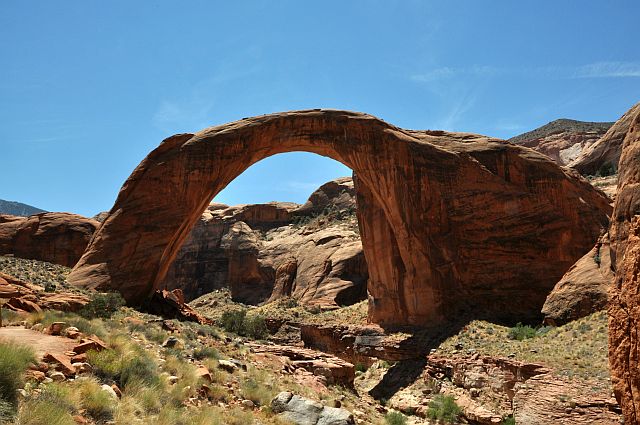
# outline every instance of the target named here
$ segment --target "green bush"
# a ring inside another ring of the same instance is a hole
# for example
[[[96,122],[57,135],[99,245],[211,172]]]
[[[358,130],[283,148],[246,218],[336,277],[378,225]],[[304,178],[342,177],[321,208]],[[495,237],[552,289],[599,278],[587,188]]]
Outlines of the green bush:
[[[36,358],[32,349],[28,347],[9,342],[0,342],[0,399],[12,405],[15,409],[17,406],[17,390],[23,387],[23,375],[29,365],[36,362]]]
[[[514,417],[506,417],[501,423],[501,425],[516,425],[516,422]]]
[[[523,325],[522,323],[518,323],[515,327],[510,328],[508,332],[508,338],[511,339],[521,341],[525,339],[532,338],[536,336],[536,330],[528,325]]]
[[[596,177],[605,177],[610,176],[616,173],[616,166],[609,162],[604,164],[599,168],[599,169],[596,174]]]
[[[461,413],[461,408],[457,405],[453,396],[438,394],[430,401],[426,416],[430,419],[434,419],[447,423],[455,423]]]
[[[399,412],[391,411],[386,414],[384,419],[385,419],[386,424],[391,425],[405,425],[407,424],[407,420],[406,416]]]
[[[247,315],[247,311],[243,309],[241,310],[233,310],[224,312],[219,321],[220,326],[229,332],[231,332],[256,339],[263,339],[268,333],[265,317],[261,314]]]
[[[108,319],[121,307],[125,305],[125,301],[119,293],[115,292],[109,292],[107,293],[97,293],[88,304],[86,304],[80,312],[80,315],[88,319],[97,318],[103,318]]]
[[[242,309],[243,310],[235,310],[225,311],[222,315],[219,321],[220,326],[228,332],[231,332],[239,334],[243,328],[243,323],[246,316],[246,310]]]

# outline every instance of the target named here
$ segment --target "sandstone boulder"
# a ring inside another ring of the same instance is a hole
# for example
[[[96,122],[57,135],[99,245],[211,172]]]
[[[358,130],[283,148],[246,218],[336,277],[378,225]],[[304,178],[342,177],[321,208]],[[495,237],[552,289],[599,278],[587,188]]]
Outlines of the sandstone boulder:
[[[542,309],[545,324],[558,326],[589,315],[607,307],[609,285],[613,283],[614,275],[611,266],[610,251],[608,235],[604,235],[598,242],[595,247],[573,265],[556,285],[548,296]]]
[[[95,231],[100,226],[99,222],[75,214],[65,213],[42,213],[28,217],[23,217],[0,215],[0,255],[10,254],[17,257],[40,260],[71,267],[75,265],[81,256]]]
[[[618,190],[610,229],[611,247],[611,260],[615,270],[615,283],[610,286],[609,300],[609,359],[615,395],[623,410],[626,424],[640,424],[640,367],[638,329],[640,325],[640,107],[636,106],[630,120],[629,130],[625,136],[619,164]]]

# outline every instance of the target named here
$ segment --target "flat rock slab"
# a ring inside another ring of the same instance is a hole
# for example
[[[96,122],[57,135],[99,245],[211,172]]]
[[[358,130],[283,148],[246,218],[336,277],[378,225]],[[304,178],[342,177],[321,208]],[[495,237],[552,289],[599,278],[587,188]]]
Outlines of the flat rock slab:
[[[0,329],[0,340],[12,340],[17,343],[31,347],[35,351],[37,358],[42,358],[45,353],[59,354],[65,356],[65,352],[71,351],[78,342],[68,338],[43,334],[43,333],[21,327],[4,327]]]

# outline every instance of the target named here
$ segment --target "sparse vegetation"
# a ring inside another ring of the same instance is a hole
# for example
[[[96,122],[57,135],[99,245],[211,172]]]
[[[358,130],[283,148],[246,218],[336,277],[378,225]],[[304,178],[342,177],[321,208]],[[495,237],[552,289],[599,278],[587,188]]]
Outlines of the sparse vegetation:
[[[407,423],[407,419],[405,415],[399,412],[395,411],[389,411],[385,416],[385,423],[388,425],[406,425]]]
[[[523,325],[522,323],[518,323],[515,327],[510,328],[508,334],[508,338],[511,339],[521,341],[525,339],[532,338],[536,337],[536,330],[528,325]]]
[[[115,292],[109,292],[107,293],[99,293],[95,294],[89,303],[84,306],[79,315],[89,319],[98,318],[109,318],[121,307],[125,305],[125,301],[119,293]]]
[[[29,364],[35,363],[35,356],[33,350],[27,347],[10,342],[0,342],[0,400],[7,402],[2,405],[2,410],[8,410],[7,404],[11,406],[14,411],[17,406],[17,391],[23,386],[23,375]]]
[[[429,403],[429,407],[427,411],[427,418],[438,420],[447,423],[455,423],[462,412],[460,407],[456,403],[454,397],[449,395],[437,394]]]
[[[248,315],[246,309],[241,309],[237,310],[232,310],[224,312],[219,322],[221,327],[230,332],[256,339],[261,339],[265,338],[268,332],[266,325],[265,318],[263,315],[256,313]]]

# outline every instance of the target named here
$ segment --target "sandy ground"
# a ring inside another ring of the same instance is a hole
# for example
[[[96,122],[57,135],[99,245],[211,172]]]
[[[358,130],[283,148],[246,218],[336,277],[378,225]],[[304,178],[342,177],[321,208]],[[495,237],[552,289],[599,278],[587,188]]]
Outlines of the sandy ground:
[[[65,354],[64,353],[71,350],[78,342],[64,337],[47,335],[33,330],[12,326],[0,328],[0,339],[9,339],[21,344],[31,346],[37,355],[40,359],[45,353]]]

